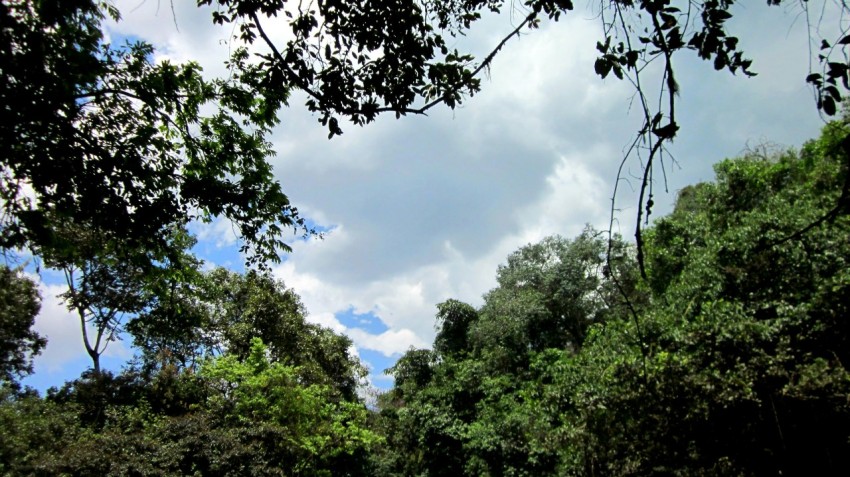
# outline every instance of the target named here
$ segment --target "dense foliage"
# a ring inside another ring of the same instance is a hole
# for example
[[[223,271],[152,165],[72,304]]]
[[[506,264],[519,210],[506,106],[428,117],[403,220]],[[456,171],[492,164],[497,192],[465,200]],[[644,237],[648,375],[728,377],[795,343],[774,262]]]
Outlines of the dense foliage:
[[[16,376],[21,376],[32,372],[32,356],[39,353],[46,344],[46,340],[31,329],[34,323],[35,318],[40,309],[40,297],[35,283],[20,272],[0,265],[0,382],[10,382]]]
[[[141,42],[106,44],[102,23],[119,12],[105,0],[11,0],[0,2],[0,110],[0,250],[13,254],[23,248],[66,276],[65,304],[76,314],[93,369],[42,396],[17,384],[46,342],[30,328],[41,304],[36,284],[18,270],[0,269],[0,475],[433,475],[846,475],[850,469],[850,376],[848,372],[850,281],[848,229],[850,130],[847,120],[830,124],[799,152],[756,153],[717,164],[717,181],[685,188],[673,213],[637,236],[637,248],[587,229],[576,238],[551,237],[510,254],[480,309],[452,299],[437,305],[438,332],[432,350],[409,350],[390,371],[396,383],[370,411],[357,394],[365,370],[350,353],[351,340],[306,322],[299,296],[264,271],[288,247],[283,236],[289,228],[311,233],[272,175],[268,137],[291,90],[300,89],[331,135],[341,134],[341,118],[365,125],[381,113],[423,113],[440,102],[452,107],[480,89],[479,77],[508,39],[548,18],[556,21],[575,6],[571,1],[527,0],[519,7],[525,16],[482,60],[447,47],[488,11],[497,12],[509,4],[500,0],[388,2],[320,1],[310,8],[283,1],[198,0],[198,5],[214,5],[212,22],[233,24],[236,37],[227,79],[206,78],[197,64],[153,61],[153,47]],[[595,72],[635,81],[653,60],[662,64],[660,96],[668,101],[651,108],[640,85],[637,93],[645,118],[638,143],[647,150],[640,211],[651,212],[650,174],[654,155],[677,133],[674,56],[690,50],[720,69],[749,74],[750,63],[727,28],[732,1],[601,1],[603,33]],[[233,221],[252,269],[243,274],[204,267],[193,255],[187,223],[220,217]],[[834,61],[850,44],[844,33],[821,44],[821,71],[809,74],[820,111],[832,116],[849,83],[846,60]],[[123,334],[132,339],[139,357],[118,375],[101,369],[99,359],[108,344]],[[263,26],[277,15],[287,18],[287,42],[275,44]]]
[[[5,78],[0,85],[0,98],[5,120],[0,132],[0,206],[3,212],[0,224],[0,247],[27,247],[39,254],[50,254],[71,261],[78,257],[74,231],[83,228],[135,261],[155,261],[174,251],[167,239],[169,229],[185,226],[190,220],[223,216],[233,221],[255,263],[277,259],[277,252],[288,249],[282,238],[285,228],[304,224],[274,178],[267,157],[272,154],[266,135],[277,121],[276,112],[286,98],[286,89],[255,101],[254,90],[237,80],[205,79],[197,63],[154,62],[152,46],[139,42],[114,45],[105,42],[101,25],[107,15],[118,19],[118,11],[107,2],[13,0],[0,3],[0,70]]]
[[[635,271],[622,264],[615,274],[603,270],[606,247],[588,230],[571,242],[555,236],[514,252],[498,271],[498,287],[487,294],[480,310],[452,301],[437,306],[440,329],[433,350],[410,350],[391,371],[396,376],[396,387],[382,398],[380,416],[387,442],[375,457],[385,475],[844,475],[850,468],[850,394],[848,305],[850,301],[850,223],[842,196],[849,157],[843,143],[848,133],[847,122],[833,122],[799,152],[753,153],[717,164],[717,180],[683,189],[674,212],[647,231],[648,280],[622,294],[611,292],[613,277],[625,284]],[[462,352],[447,344],[465,342]],[[625,244],[616,258],[629,254]]]
[[[368,411],[356,393],[364,372],[358,360],[350,355],[350,339],[305,322],[302,306],[294,293],[267,276],[255,273],[243,276],[219,269],[201,275],[196,293],[179,297],[188,307],[144,319],[136,317],[139,327],[129,326],[142,350],[140,362],[116,375],[96,368],[42,397],[12,385],[0,388],[0,425],[5,431],[0,447],[0,475],[286,475],[301,476],[368,475],[367,451],[380,439],[367,427]],[[179,327],[149,327],[170,320]]]

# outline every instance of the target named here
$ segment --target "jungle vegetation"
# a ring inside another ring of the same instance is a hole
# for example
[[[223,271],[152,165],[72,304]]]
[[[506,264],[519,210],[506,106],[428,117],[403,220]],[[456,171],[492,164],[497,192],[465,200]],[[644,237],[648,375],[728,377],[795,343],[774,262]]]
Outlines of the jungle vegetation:
[[[4,118],[0,134],[0,244],[6,257],[25,252],[66,277],[65,303],[78,319],[92,368],[78,378],[41,394],[20,384],[46,340],[31,329],[42,302],[33,278],[7,260],[0,279],[0,475],[291,475],[295,476],[782,475],[845,475],[850,467],[850,380],[848,362],[850,119],[838,115],[850,68],[840,57],[850,37],[823,39],[818,70],[804,79],[815,88],[817,109],[835,119],[799,150],[756,151],[717,163],[715,180],[682,189],[672,213],[636,230],[635,243],[588,227],[576,238],[553,236],[515,251],[496,272],[497,285],[477,308],[453,299],[436,304],[436,338],[431,349],[411,349],[389,370],[396,384],[368,408],[361,394],[365,372],[346,337],[310,323],[298,295],[268,271],[288,248],[283,234],[316,235],[271,174],[269,134],[294,90],[306,92],[307,106],[334,137],[346,121],[363,126],[382,114],[420,114],[441,104],[453,107],[481,90],[480,74],[513,36],[572,11],[572,1],[528,0],[524,19],[482,60],[448,48],[446,37],[465,33],[485,12],[505,9],[506,1],[319,1],[312,10],[286,1],[198,0],[218,7],[211,21],[231,25],[244,47],[232,49],[230,78],[205,78],[198,65],[152,61],[153,48],[141,41],[112,46],[104,41],[103,21],[121,15],[107,0],[4,0],[0,6],[0,103]],[[595,72],[635,81],[645,121],[634,144],[646,152],[638,221],[651,212],[651,171],[677,130],[674,57],[692,52],[721,70],[749,73],[750,63],[727,28],[731,1],[616,0],[602,3],[604,33]],[[209,269],[193,255],[188,223],[227,217],[238,229],[247,272]],[[101,369],[103,348],[120,335],[132,340],[137,357],[119,373]],[[661,107],[652,107],[638,77],[650,61],[661,62]],[[262,27],[275,14],[290,18],[292,41],[275,45]]]

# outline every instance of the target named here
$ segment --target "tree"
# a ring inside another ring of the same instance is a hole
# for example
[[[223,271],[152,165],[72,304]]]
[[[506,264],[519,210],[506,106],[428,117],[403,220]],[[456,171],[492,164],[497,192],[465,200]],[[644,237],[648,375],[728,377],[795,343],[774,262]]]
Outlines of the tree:
[[[299,376],[307,383],[326,385],[337,391],[347,400],[355,400],[357,388],[366,372],[356,357],[350,354],[351,340],[317,325],[305,322],[306,311],[297,294],[267,273],[252,271],[241,274],[217,268],[188,280],[185,274],[163,283],[164,287],[157,292],[154,303],[130,322],[128,327],[148,366],[175,365],[181,369],[196,369],[203,359],[227,353],[238,359],[245,359],[250,352],[254,338],[262,339],[273,361],[298,367]]]
[[[850,467],[846,429],[850,422],[848,355],[850,296],[848,217],[840,199],[846,193],[848,124],[846,120],[829,123],[818,138],[801,149],[765,154],[758,150],[717,164],[715,181],[683,189],[674,211],[646,231],[647,281],[641,282],[632,261],[624,261],[617,273],[610,273],[604,240],[588,231],[571,241],[555,237],[519,249],[498,272],[498,287],[489,293],[469,332],[469,351],[437,355],[428,351],[406,354],[394,370],[398,382],[382,403],[381,424],[387,433],[387,447],[379,457],[386,475],[790,475],[844,475]],[[572,344],[568,325],[545,326],[556,316],[573,316],[585,319],[580,347]],[[594,296],[622,297],[626,289],[629,303],[587,300]],[[463,310],[462,304],[449,302],[440,309]],[[576,310],[575,314],[552,315],[552,311]],[[628,258],[628,246],[613,255]],[[614,276],[634,279],[614,284]]]
[[[470,327],[478,320],[478,313],[473,307],[465,303],[451,299],[437,305],[437,324],[438,332],[434,341],[434,352],[447,357],[459,357],[470,349],[469,336]]]
[[[846,238],[849,227],[846,212],[825,220],[843,192],[847,168],[843,142],[849,131],[845,122],[827,124],[820,139],[807,143],[800,152],[784,151],[774,155],[753,154],[716,165],[717,180],[686,190],[672,215],[661,220],[647,233],[647,271],[654,294],[651,307],[640,315],[641,340],[636,342],[637,322],[626,320],[614,322],[593,334],[581,355],[552,367],[552,384],[543,391],[544,398],[558,403],[555,412],[568,416],[562,427],[565,460],[571,463],[575,475],[598,473],[613,474],[762,475],[844,474],[850,466],[845,433],[850,414],[846,399],[850,374],[847,369],[847,293],[850,286],[845,265],[850,255]]]
[[[75,245],[74,260],[69,260],[48,258],[47,264],[63,270],[68,290],[61,295],[68,309],[76,313],[78,318],[83,342],[86,352],[91,359],[94,372],[100,373],[100,358],[110,344],[119,339],[126,316],[139,313],[145,306],[144,288],[145,272],[143,267],[122,256],[121,251],[100,248],[109,245],[97,239],[94,234],[87,234],[80,230],[78,237],[83,244]]]
[[[40,298],[36,284],[17,270],[11,269],[5,266],[0,266],[0,381],[11,382],[15,376],[22,376],[32,372],[32,357],[40,353],[47,341],[32,329],[35,318],[40,309]]]
[[[511,254],[497,272],[498,287],[487,294],[480,310],[452,299],[437,305],[437,333],[433,350],[409,350],[389,371],[395,378],[394,388],[380,399],[381,411],[379,422],[388,442],[376,457],[379,468],[388,475],[557,475],[561,443],[556,439],[560,419],[550,413],[552,400],[542,392],[553,380],[550,367],[561,359],[582,354],[584,340],[591,331],[628,316],[619,291],[611,281],[606,262],[616,265],[620,276],[637,276],[628,259],[629,247],[618,240],[611,248],[616,257],[606,260],[609,249],[603,235],[588,228],[573,241],[555,236],[526,246]],[[630,296],[636,303],[641,294],[630,288]]]
[[[118,47],[105,43],[101,25],[106,15],[118,20],[118,11],[107,2],[92,0],[68,2],[17,0],[1,4],[0,65],[5,79],[0,87],[0,103],[6,119],[0,133],[0,194],[4,219],[0,225],[0,244],[3,248],[30,247],[40,254],[58,251],[66,255],[74,252],[73,238],[63,233],[63,228],[85,229],[132,251],[140,251],[137,260],[169,251],[168,230],[185,226],[190,220],[210,220],[218,215],[232,220],[244,240],[243,248],[257,265],[277,258],[277,252],[289,250],[282,237],[287,228],[304,228],[304,223],[275,180],[266,158],[273,153],[264,137],[277,121],[275,114],[288,96],[284,89],[255,98],[249,71],[242,72],[235,81],[204,80],[197,64],[174,65],[166,61],[153,63],[151,46],[138,42]]]
[[[163,377],[169,370],[163,370],[150,381],[130,369],[115,377],[108,372],[90,374],[50,393],[43,400],[34,394],[11,397],[0,393],[0,424],[11,434],[0,442],[0,472],[11,475],[157,475],[170,476],[199,475],[322,476],[333,475],[352,476],[367,475],[365,454],[378,439],[366,426],[368,411],[361,402],[335,400],[335,392],[330,386],[303,383],[297,368],[270,360],[267,348],[257,338],[244,360],[227,354],[207,360],[196,371]]]
[[[128,318],[137,317],[144,311],[150,309],[156,301],[165,298],[168,283],[175,284],[175,279],[188,281],[200,263],[186,251],[196,242],[182,229],[168,229],[160,239],[169,248],[168,252],[161,249],[148,250],[132,247],[130,242],[107,234],[101,230],[67,224],[55,225],[56,231],[66,238],[63,249],[46,248],[41,251],[46,265],[63,272],[68,289],[61,296],[69,310],[73,311],[78,317],[84,346],[96,373],[100,373],[100,357],[111,343],[119,339]]]
[[[477,386],[463,386],[470,383],[457,378],[458,362],[449,355],[442,361],[437,361],[435,354],[429,350],[409,349],[387,373],[395,378],[394,388],[381,398],[381,409],[378,422],[386,440],[386,445],[379,454],[381,467],[390,475],[431,475],[440,476],[461,475],[466,459],[464,446],[465,434],[469,419],[473,417],[477,399],[468,399],[468,393],[476,393]]]
[[[614,308],[622,307],[622,298],[611,282],[606,280],[610,263],[618,267],[618,276],[627,276],[628,247],[621,241],[616,241],[609,252],[617,255],[610,260],[606,259],[609,249],[601,234],[587,227],[577,239],[569,240],[559,236],[547,237],[540,242],[523,247],[509,256],[505,265],[500,265],[497,272],[498,286],[485,295],[485,303],[481,310],[481,318],[475,328],[476,346],[495,348],[498,341],[514,358],[519,359],[528,354],[528,350],[540,351],[549,348],[570,348],[577,351],[582,347],[589,325],[604,322]]]
[[[6,475],[26,475],[51,474],[50,470],[45,469],[60,449],[80,438],[83,430],[80,426],[76,407],[72,405],[57,405],[31,394],[21,396],[8,393],[6,389],[0,389],[0,423],[4,430],[4,439],[0,440],[0,472]]]
[[[233,355],[225,356],[208,363],[201,370],[201,376],[208,381],[213,390],[209,395],[208,404],[213,415],[241,425],[268,426],[276,436],[275,440],[268,441],[269,451],[276,453],[276,459],[293,475],[358,475],[357,470],[347,458],[361,453],[376,441],[376,436],[365,428],[366,410],[362,404],[346,401],[333,403],[330,387],[322,385],[305,385],[301,383],[296,369],[279,362],[270,361],[265,347],[259,338],[253,338],[249,354],[241,361]]]

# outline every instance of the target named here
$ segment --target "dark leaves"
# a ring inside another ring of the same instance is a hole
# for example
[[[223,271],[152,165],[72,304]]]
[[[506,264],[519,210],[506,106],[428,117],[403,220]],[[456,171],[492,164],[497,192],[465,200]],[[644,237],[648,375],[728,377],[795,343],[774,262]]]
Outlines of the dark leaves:
[[[276,226],[297,227],[298,219],[271,173],[266,159],[272,152],[264,138],[289,94],[284,72],[277,68],[265,75],[257,64],[249,64],[245,48],[234,50],[231,60],[234,79],[205,81],[197,64],[154,63],[152,46],[138,42],[115,47],[103,44],[100,24],[104,13],[91,2],[63,2],[63,8],[47,12],[29,8],[29,1],[2,7],[2,43],[12,46],[0,51],[0,67],[6,76],[0,88],[0,97],[9,127],[2,130],[0,153],[10,174],[0,182],[4,210],[3,245],[9,247],[27,246],[45,252],[72,253],[58,232],[64,222],[127,241],[128,250],[148,250],[154,257],[166,253],[167,245],[160,239],[170,228],[183,226],[191,219],[222,214],[234,221],[253,254],[250,259],[258,263],[277,260],[283,229]],[[30,184],[35,195],[31,200],[21,195],[19,180]],[[219,9],[212,20],[220,23],[232,21],[234,17]],[[214,110],[208,117],[201,110]]]

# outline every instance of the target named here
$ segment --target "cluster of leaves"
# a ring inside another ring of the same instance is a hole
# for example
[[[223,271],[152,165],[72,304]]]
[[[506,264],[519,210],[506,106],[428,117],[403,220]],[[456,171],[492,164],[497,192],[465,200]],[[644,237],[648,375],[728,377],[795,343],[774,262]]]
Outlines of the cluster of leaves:
[[[850,446],[846,430],[850,422],[848,352],[850,304],[850,224],[846,203],[840,200],[848,171],[847,122],[834,122],[799,152],[756,153],[718,163],[716,181],[683,189],[674,212],[647,230],[647,281],[636,280],[637,271],[625,260],[617,271],[601,270],[604,252],[587,231],[574,241],[550,238],[512,254],[498,273],[499,286],[488,294],[480,310],[451,301],[438,306],[440,328],[433,350],[411,350],[392,370],[397,382],[381,403],[381,425],[388,441],[374,457],[384,475],[842,475],[850,469]],[[618,277],[624,294],[612,293],[610,277]]]
[[[825,39],[821,41],[821,52],[818,56],[818,60],[823,66],[823,71],[819,73],[811,73],[805,80],[814,87],[817,94],[817,108],[831,117],[837,113],[837,106],[845,98],[838,86],[842,86],[846,90],[850,89],[850,80],[847,75],[850,71],[850,66],[846,62],[832,61],[832,53],[837,48],[842,50],[850,44],[850,35],[845,35],[837,41],[836,45],[832,45]]]
[[[185,289],[150,306],[150,316],[137,315],[128,325],[143,353],[138,363],[116,376],[96,368],[44,397],[5,382],[0,391],[0,424],[6,436],[0,444],[0,475],[238,475],[347,476],[370,475],[367,454],[380,438],[366,426],[370,414],[356,393],[364,368],[349,353],[351,341],[330,331],[305,322],[299,298],[279,282],[257,272],[244,276],[218,269],[197,277],[194,297]],[[15,359],[28,347],[36,349],[44,343],[29,336],[13,340]],[[25,316],[30,302],[7,307],[16,315]],[[26,362],[4,363],[3,371],[18,371]],[[25,287],[15,295],[19,302],[33,298]]]
[[[144,368],[151,370],[172,366],[180,370],[195,370],[204,359],[225,352],[237,359],[245,359],[250,355],[253,339],[259,338],[266,344],[271,360],[298,368],[299,382],[327,386],[346,399],[355,400],[357,388],[365,374],[365,369],[350,357],[351,339],[305,321],[306,312],[296,293],[268,274],[251,271],[243,275],[220,268],[189,278],[184,275],[163,283],[163,287],[152,304],[128,323],[127,330],[133,335],[135,347],[141,351]]]
[[[184,227],[189,221],[222,216],[232,220],[244,242],[243,248],[257,265],[278,259],[277,253],[289,249],[283,240],[285,228],[304,228],[304,222],[274,179],[267,158],[273,153],[265,136],[278,121],[276,113],[286,98],[286,90],[257,99],[250,83],[240,77],[234,80],[204,79],[197,63],[177,64],[153,59],[154,49],[141,41],[116,47],[105,42],[101,24],[108,15],[118,20],[118,12],[106,2],[91,0],[60,2],[17,0],[0,5],[0,69],[5,77],[0,88],[0,104],[4,112],[4,125],[0,132],[0,208],[0,245],[4,248],[28,247],[40,255],[60,256],[63,260],[87,260],[75,241],[77,231],[86,230],[138,260],[154,261],[175,249],[167,239],[170,230]]]
[[[247,48],[236,50],[232,63],[251,70],[261,91],[303,90],[308,94],[307,108],[320,114],[320,121],[329,128],[329,137],[341,133],[338,116],[345,117],[360,125],[372,121],[379,113],[423,113],[440,102],[452,107],[480,90],[480,75],[508,40],[526,28],[537,28],[544,17],[554,21],[575,8],[572,1],[527,0],[516,6],[500,0],[392,2],[370,3],[330,0],[305,5],[300,2],[249,2],[238,0],[198,0],[199,5],[214,5],[213,22],[238,26],[238,38],[247,46],[259,42],[267,48],[251,66],[246,63]],[[692,50],[701,58],[712,62],[715,69],[752,75],[749,69],[752,63],[738,47],[738,39],[726,30],[733,2],[712,0],[692,2],[615,0],[599,3],[605,38],[599,44],[600,55],[594,69],[604,79],[611,71],[620,79],[631,73],[637,78],[645,66],[659,58],[666,64],[662,82],[670,94],[670,110],[657,112],[669,115],[667,125],[651,128],[658,137],[669,138],[677,133],[672,96],[678,92],[671,59],[681,51]],[[473,54],[448,49],[447,38],[465,34],[485,12],[498,13],[507,7],[524,12],[523,21],[478,62]],[[284,42],[275,42],[266,31],[285,23],[289,34]],[[766,3],[775,6],[783,2],[772,0]],[[635,86],[644,94],[639,80]]]
[[[552,237],[514,252],[497,272],[498,286],[485,295],[485,303],[479,310],[453,299],[438,305],[438,331],[433,350],[410,350],[390,371],[395,378],[395,388],[382,397],[379,424],[385,433],[388,444],[375,455],[376,465],[387,475],[545,475],[553,472],[556,459],[555,446],[529,440],[529,436],[549,432],[541,421],[550,407],[530,400],[536,393],[535,389],[546,381],[538,360],[552,360],[552,353],[573,355],[581,352],[591,329],[624,314],[625,305],[618,290],[604,277],[610,272],[606,263],[607,241],[602,234],[588,228],[574,240]],[[611,262],[620,274],[636,277],[627,245],[618,240],[612,250],[616,258]],[[640,301],[637,291],[632,289],[633,299]]]
[[[19,271],[0,265],[0,387],[5,383],[11,383],[15,376],[19,377],[32,373],[32,356],[37,355],[46,344],[46,340],[32,330],[35,318],[40,309],[40,298],[36,284]]]
[[[198,5],[214,5],[213,22],[221,24],[230,23],[239,25],[238,39],[249,45],[259,40],[267,48],[250,67],[247,63],[247,49],[241,48],[234,53],[232,62],[256,72],[260,92],[285,91],[295,87],[308,93],[307,108],[320,114],[320,121],[329,128],[329,137],[342,133],[337,116],[347,117],[356,124],[369,123],[382,112],[394,112],[398,115],[414,111],[412,104],[419,98],[435,99],[453,106],[461,101],[462,95],[477,92],[481,83],[471,68],[472,56],[449,50],[442,31],[455,35],[480,16],[476,11],[488,3],[495,9],[498,2],[413,2],[404,1],[360,2],[329,0],[305,5],[300,2],[247,2],[239,0],[199,0]],[[268,36],[264,25],[273,21],[276,29],[284,20],[290,34],[284,44],[277,44]]]

